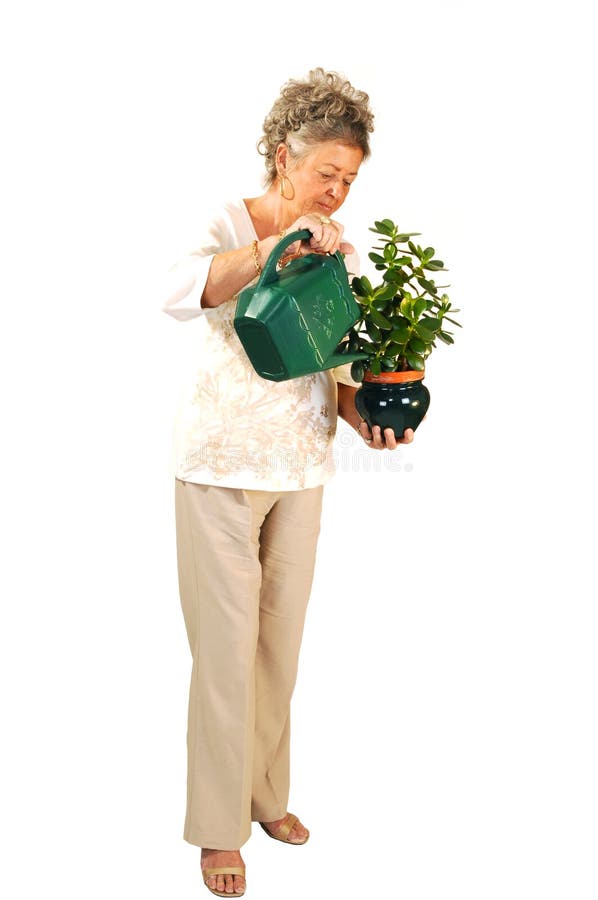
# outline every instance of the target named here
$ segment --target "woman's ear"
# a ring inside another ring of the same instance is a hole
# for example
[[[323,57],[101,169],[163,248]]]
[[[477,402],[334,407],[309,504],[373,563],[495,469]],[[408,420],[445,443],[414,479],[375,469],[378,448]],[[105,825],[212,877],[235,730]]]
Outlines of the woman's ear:
[[[283,175],[286,173],[289,156],[287,146],[285,143],[281,143],[277,146],[275,159],[277,171],[279,175]]]

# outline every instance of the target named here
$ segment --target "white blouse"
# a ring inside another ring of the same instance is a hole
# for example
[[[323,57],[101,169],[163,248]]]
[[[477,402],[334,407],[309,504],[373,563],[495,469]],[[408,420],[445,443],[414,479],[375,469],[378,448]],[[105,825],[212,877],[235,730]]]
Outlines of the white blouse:
[[[237,302],[236,296],[216,307],[201,308],[201,298],[214,254],[247,246],[257,237],[250,215],[243,201],[227,204],[209,224],[197,249],[175,265],[167,274],[162,301],[162,310],[182,322],[201,316],[198,338],[196,371],[189,384],[184,386],[175,418],[171,469],[176,478],[195,483],[275,491],[304,489],[327,483],[336,471],[333,446],[337,423],[337,382],[360,387],[350,376],[350,364],[282,382],[264,379],[256,373],[236,333],[233,323]],[[346,256],[348,271],[356,273],[358,261],[355,256]]]

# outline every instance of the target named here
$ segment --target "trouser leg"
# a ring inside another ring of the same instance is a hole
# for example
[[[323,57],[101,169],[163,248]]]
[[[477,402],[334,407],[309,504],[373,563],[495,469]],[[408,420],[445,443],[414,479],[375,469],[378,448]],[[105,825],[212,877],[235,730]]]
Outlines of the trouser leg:
[[[179,582],[181,601],[193,662],[189,695],[187,805],[183,837],[191,844],[217,849],[238,849],[250,837],[255,707],[254,667],[259,621],[259,602],[261,571],[258,548],[259,528],[268,509],[267,492],[263,492],[262,503],[250,505],[244,490],[189,483],[175,478],[175,501]]]
[[[312,585],[323,495],[323,485],[312,489],[282,492],[263,522],[260,538],[260,558],[262,573],[259,613],[259,630],[255,663],[256,707],[251,818],[256,821],[273,821],[283,817],[287,809],[289,789],[290,703],[296,680],[299,654],[307,605]]]

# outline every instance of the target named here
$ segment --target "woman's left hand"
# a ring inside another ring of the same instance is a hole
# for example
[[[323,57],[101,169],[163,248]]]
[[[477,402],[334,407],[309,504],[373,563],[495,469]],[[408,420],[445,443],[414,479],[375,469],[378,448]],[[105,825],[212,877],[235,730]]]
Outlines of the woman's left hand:
[[[402,437],[398,439],[395,436],[393,429],[389,427],[385,429],[383,434],[379,425],[374,425],[371,431],[366,421],[362,420],[359,425],[357,430],[371,449],[396,449],[399,444],[407,444],[412,442],[414,437],[414,433],[413,429],[406,429]]]
[[[324,216],[311,213],[300,216],[290,227],[286,229],[286,233],[307,229],[311,232],[311,238],[301,242],[296,242],[286,248],[285,256],[293,257],[316,253],[324,254],[333,253],[339,250],[345,254],[350,254],[355,252],[353,245],[343,240],[344,226],[339,222]]]

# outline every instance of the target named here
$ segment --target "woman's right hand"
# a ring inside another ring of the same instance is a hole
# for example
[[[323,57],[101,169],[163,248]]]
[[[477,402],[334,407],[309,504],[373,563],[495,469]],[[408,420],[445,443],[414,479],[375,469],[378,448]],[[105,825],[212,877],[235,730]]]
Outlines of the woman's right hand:
[[[307,229],[312,233],[312,237],[308,240],[294,243],[287,247],[282,259],[291,256],[295,257],[306,255],[310,253],[334,253],[338,250],[345,254],[354,253],[355,249],[350,243],[342,241],[344,228],[337,220],[322,221],[325,217],[315,214],[301,215],[286,231],[287,234],[294,231]]]

